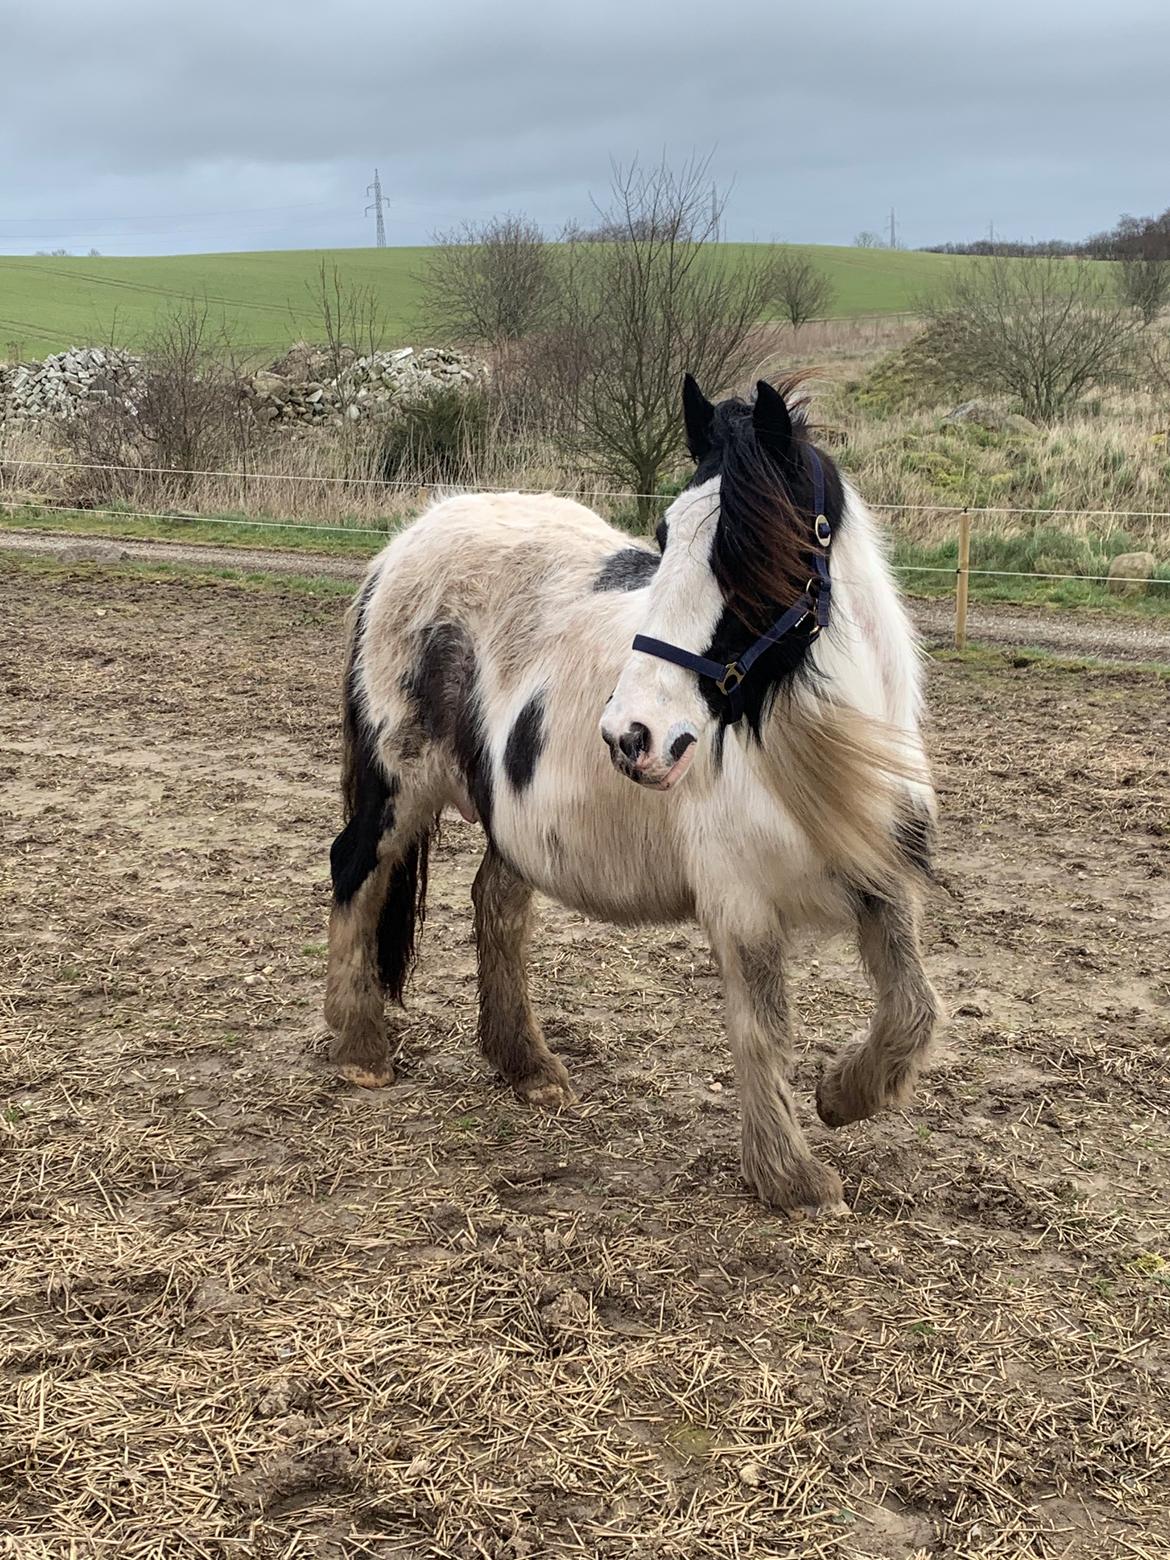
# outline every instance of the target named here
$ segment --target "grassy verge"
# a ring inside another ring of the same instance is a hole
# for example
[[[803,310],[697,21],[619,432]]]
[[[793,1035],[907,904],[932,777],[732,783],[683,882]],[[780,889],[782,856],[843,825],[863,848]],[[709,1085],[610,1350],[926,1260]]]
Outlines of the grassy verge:
[[[970,599],[1069,609],[1093,609],[1118,614],[1170,616],[1170,566],[1164,564],[1158,567],[1145,595],[1124,597],[1111,593],[1103,583],[1083,576],[1107,573],[1109,558],[1117,552],[1104,543],[1098,552],[1083,538],[1069,537],[1067,550],[1057,550],[1050,531],[1038,541],[1036,535],[1012,537],[976,534],[971,541]],[[901,587],[911,595],[946,597],[954,595],[958,553],[957,538],[934,545],[917,544],[895,538],[892,555]],[[1049,574],[1072,576],[1067,578],[1046,578]],[[978,570],[1006,572],[984,574]]]

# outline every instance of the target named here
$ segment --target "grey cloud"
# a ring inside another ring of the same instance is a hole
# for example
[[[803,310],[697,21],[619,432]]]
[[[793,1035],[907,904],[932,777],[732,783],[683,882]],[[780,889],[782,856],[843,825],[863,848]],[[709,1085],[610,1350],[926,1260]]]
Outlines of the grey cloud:
[[[731,235],[844,243],[895,205],[908,243],[977,234],[993,219],[1002,233],[1075,235],[1110,223],[1121,210],[1158,210],[1170,201],[1162,181],[1170,116],[1163,80],[1170,39],[1170,9],[1152,0],[1119,0],[1108,13],[1084,0],[986,0],[981,4],[907,0],[885,7],[849,0],[799,7],[774,0],[741,0],[735,5],[600,0],[594,4],[376,3],[363,0],[203,0],[199,7],[134,0],[51,0],[33,5],[4,0],[5,90],[0,126],[0,250],[94,243],[109,252],[369,242],[362,192],[376,162],[393,203],[388,222],[395,241],[418,242],[462,217],[522,208],[551,226],[588,213],[589,191],[604,188],[610,159],[712,150],[715,176],[735,185],[727,213]]]

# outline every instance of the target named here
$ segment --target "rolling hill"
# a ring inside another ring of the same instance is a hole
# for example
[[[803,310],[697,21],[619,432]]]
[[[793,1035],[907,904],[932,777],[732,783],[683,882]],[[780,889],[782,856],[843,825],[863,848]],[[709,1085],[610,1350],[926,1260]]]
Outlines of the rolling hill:
[[[115,343],[135,347],[148,335],[159,312],[190,299],[207,300],[215,323],[223,322],[237,350],[256,360],[274,356],[294,340],[322,338],[320,306],[313,301],[321,262],[337,266],[343,285],[374,288],[380,298],[390,344],[420,341],[418,277],[429,255],[425,247],[315,251],[275,251],[131,258],[0,256],[0,360],[39,358],[72,345]],[[807,251],[828,273],[835,287],[834,315],[851,316],[907,311],[954,260],[942,255],[808,245]],[[751,246],[730,246],[734,252],[746,254]]]

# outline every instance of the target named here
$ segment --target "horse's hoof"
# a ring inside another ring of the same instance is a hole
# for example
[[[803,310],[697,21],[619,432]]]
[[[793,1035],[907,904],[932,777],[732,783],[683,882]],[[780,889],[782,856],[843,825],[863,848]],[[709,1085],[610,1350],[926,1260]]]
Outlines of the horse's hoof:
[[[846,1215],[850,1212],[844,1201],[842,1182],[836,1170],[813,1159],[790,1165],[785,1171],[769,1179],[747,1176],[753,1183],[762,1202],[782,1212],[795,1221],[801,1221]]]
[[[851,1216],[851,1211],[842,1198],[832,1202],[813,1204],[802,1204],[785,1209],[788,1218],[794,1222],[806,1222]]]
[[[395,1077],[392,1067],[388,1064],[379,1068],[368,1068],[353,1064],[337,1064],[335,1069],[338,1077],[359,1087],[367,1089],[384,1088],[394,1083]]]
[[[516,1084],[516,1094],[525,1103],[537,1108],[549,1110],[560,1110],[576,1103],[577,1097],[566,1076],[564,1081],[550,1079],[546,1077],[539,1077]]]
[[[840,1069],[831,1069],[822,1074],[816,1085],[815,1096],[816,1109],[821,1120],[827,1127],[835,1130],[871,1116],[875,1109],[867,1102],[854,1097],[847,1088],[842,1087]]]

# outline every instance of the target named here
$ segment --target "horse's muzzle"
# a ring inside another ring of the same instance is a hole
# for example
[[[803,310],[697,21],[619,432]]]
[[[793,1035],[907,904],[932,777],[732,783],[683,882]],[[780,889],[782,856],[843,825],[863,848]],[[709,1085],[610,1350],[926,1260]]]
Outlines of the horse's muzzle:
[[[688,729],[678,732],[663,755],[654,754],[649,728],[639,722],[634,722],[624,732],[617,734],[602,725],[601,734],[609,750],[612,763],[617,770],[635,783],[650,789],[668,791],[682,778],[693,759],[696,746],[696,735]]]

